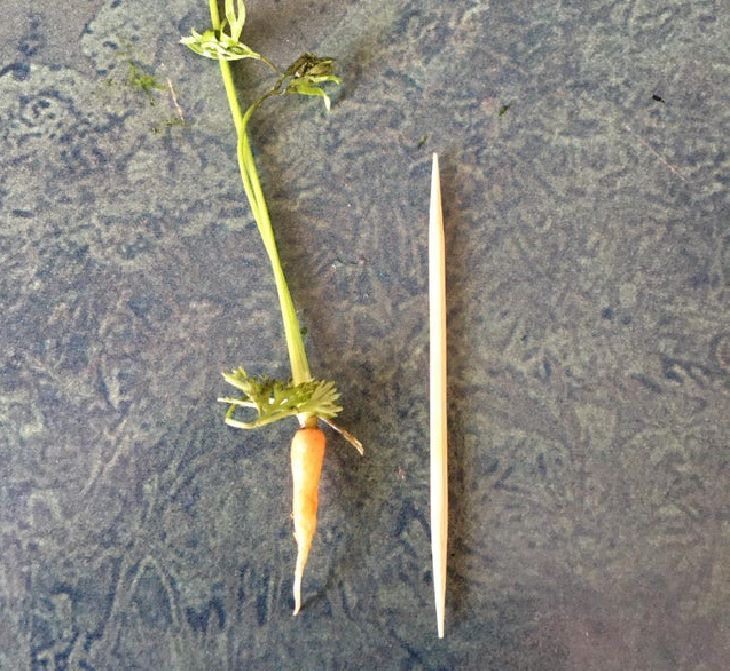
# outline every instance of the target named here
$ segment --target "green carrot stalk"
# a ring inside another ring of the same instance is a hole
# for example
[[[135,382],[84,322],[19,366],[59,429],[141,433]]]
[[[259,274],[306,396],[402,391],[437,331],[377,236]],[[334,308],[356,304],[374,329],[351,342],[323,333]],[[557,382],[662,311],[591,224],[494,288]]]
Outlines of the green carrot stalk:
[[[237,156],[244,189],[273,270],[283,321],[286,341],[288,346],[293,382],[297,384],[311,380],[311,376],[298,319],[280,260],[266,202],[261,187],[248,136],[247,125],[253,113],[268,95],[255,102],[242,114],[234,84],[230,62],[219,58],[219,65],[235,127],[237,136]],[[221,32],[221,27],[216,0],[210,0],[210,7],[213,31]]]
[[[247,126],[258,108],[270,98],[292,94],[321,97],[328,111],[331,101],[323,86],[330,83],[339,84],[340,80],[334,73],[333,60],[305,53],[283,71],[267,58],[241,42],[245,16],[244,0],[225,0],[225,17],[221,19],[217,0],[208,0],[212,27],[201,34],[194,31],[180,41],[197,53],[218,62],[237,138],[236,151],[243,187],[272,269],[280,307],[291,369],[291,381],[274,380],[266,376],[249,376],[242,367],[224,374],[225,379],[242,393],[241,397],[225,397],[218,400],[229,405],[225,421],[232,427],[252,429],[296,414],[302,427],[314,427],[319,419],[336,429],[361,450],[361,445],[346,432],[333,425],[331,421],[342,409],[337,403],[339,396],[334,381],[314,380],[311,374],[298,318],[282,266],[269,213],[251,148]],[[272,88],[243,111],[233,79],[231,63],[246,58],[261,61],[277,76]],[[247,420],[238,419],[236,413],[241,408],[254,409],[257,417]]]

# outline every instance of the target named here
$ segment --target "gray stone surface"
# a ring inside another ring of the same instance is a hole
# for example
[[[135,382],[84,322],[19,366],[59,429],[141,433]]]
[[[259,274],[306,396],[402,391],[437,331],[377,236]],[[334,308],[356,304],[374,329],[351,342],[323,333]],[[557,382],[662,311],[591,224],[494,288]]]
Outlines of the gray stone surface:
[[[253,139],[295,299],[308,330],[315,374],[338,380],[346,407],[341,420],[367,444],[365,459],[333,437],[322,482],[320,526],[304,583],[304,611],[291,619],[290,424],[246,434],[225,428],[216,396],[226,390],[219,371],[243,363],[251,370],[287,374],[272,280],[237,178],[231,124],[216,66],[177,45],[178,36],[207,25],[207,4],[196,0],[23,3],[4,0],[0,8],[0,307],[0,669],[396,669],[675,670],[720,671],[730,655],[730,361],[729,30],[727,10],[713,0],[521,1],[249,2],[248,41],[282,65],[309,49],[337,56],[345,82],[328,117],[313,100],[274,101],[254,122]],[[426,220],[430,154],[441,152],[449,252],[452,511],[447,639],[436,641],[430,576],[427,433]],[[135,70],[172,84],[186,123],[179,126],[169,88],[145,91],[129,82]],[[239,67],[242,89],[266,85],[256,64]]]

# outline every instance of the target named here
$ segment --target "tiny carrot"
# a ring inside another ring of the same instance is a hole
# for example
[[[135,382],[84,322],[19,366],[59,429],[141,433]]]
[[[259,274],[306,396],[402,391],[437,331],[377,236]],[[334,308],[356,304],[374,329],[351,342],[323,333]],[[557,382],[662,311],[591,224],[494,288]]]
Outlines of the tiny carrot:
[[[218,62],[236,133],[236,151],[243,187],[272,269],[281,311],[291,370],[291,380],[280,380],[261,375],[252,377],[241,367],[224,374],[225,380],[241,392],[239,396],[220,397],[219,401],[229,405],[224,421],[231,427],[253,429],[295,416],[301,426],[291,441],[291,459],[293,479],[293,518],[298,549],[294,584],[295,616],[301,608],[301,581],[315,532],[319,485],[325,446],[324,432],[316,426],[319,421],[336,431],[362,454],[362,444],[347,431],[331,422],[343,408],[338,404],[339,394],[333,381],[315,379],[311,374],[298,317],[284,273],[269,213],[256,166],[247,128],[252,116],[264,102],[271,98],[293,95],[319,96],[328,111],[331,103],[324,85],[339,83],[332,59],[304,53],[284,70],[242,42],[245,14],[244,0],[225,0],[225,19],[221,18],[218,0],[208,0],[212,27],[201,34],[194,30],[180,41],[196,53]],[[274,70],[276,80],[272,88],[242,111],[230,64],[243,59],[254,59]]]
[[[315,532],[318,503],[318,491],[326,442],[324,432],[319,428],[305,428],[298,429],[291,442],[291,465],[293,481],[293,517],[297,547],[297,556],[293,592],[295,603],[293,615],[299,613],[301,602],[301,581]]]

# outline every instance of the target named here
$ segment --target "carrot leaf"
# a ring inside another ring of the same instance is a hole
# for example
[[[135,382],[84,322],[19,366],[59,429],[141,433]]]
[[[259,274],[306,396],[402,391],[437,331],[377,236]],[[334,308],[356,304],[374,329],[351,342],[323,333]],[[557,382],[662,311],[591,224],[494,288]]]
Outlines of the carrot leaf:
[[[246,58],[253,58],[262,61],[262,57],[240,41],[245,20],[245,8],[243,0],[225,0],[225,18],[222,22],[217,16],[214,27],[200,34],[193,29],[190,36],[182,38],[180,42],[198,54],[215,60],[228,61],[234,61]],[[228,26],[228,34],[222,31]]]
[[[326,83],[340,84],[341,79],[334,74],[334,59],[327,57],[319,57],[310,53],[306,53],[301,56],[288,67],[280,81],[285,93],[312,96],[318,96],[322,98],[328,112],[330,108],[330,98],[321,86]]]
[[[322,97],[326,109],[329,111],[331,106],[330,98],[323,89],[305,82],[294,82],[296,83],[290,84],[286,91],[289,94],[295,94],[311,96],[317,96]]]
[[[223,374],[227,382],[242,392],[242,397],[222,397],[217,400],[230,405],[225,419],[228,425],[238,428],[253,429],[292,416],[303,414],[313,415],[326,419],[334,418],[343,409],[337,403],[339,394],[333,381],[311,380],[295,384],[263,376],[250,376],[240,367],[232,372]],[[240,407],[256,410],[256,417],[251,420],[245,421],[235,418],[236,409]]]
[[[181,38],[180,42],[198,54],[214,60],[235,61],[250,58],[262,60],[261,55],[239,41],[221,32],[219,36],[212,30],[206,30],[201,34],[192,29],[190,36]]]

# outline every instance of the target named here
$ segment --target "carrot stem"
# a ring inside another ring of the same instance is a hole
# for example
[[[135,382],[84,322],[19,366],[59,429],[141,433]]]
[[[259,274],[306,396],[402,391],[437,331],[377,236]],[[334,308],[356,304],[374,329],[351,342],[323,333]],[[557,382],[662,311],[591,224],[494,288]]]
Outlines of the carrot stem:
[[[262,190],[247,131],[247,125],[253,113],[263,101],[272,94],[267,94],[255,102],[243,113],[237,96],[230,63],[220,58],[219,65],[237,136],[237,157],[244,189],[272,268],[283,320],[284,332],[288,350],[293,382],[298,384],[312,379],[305,350],[299,321],[287,283],[279,255],[266,201]],[[209,0],[212,29],[217,32],[222,29],[217,0]],[[310,418],[301,418],[303,424],[309,422]]]

